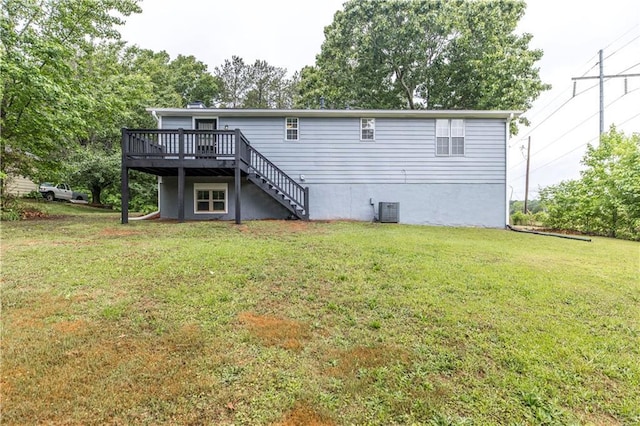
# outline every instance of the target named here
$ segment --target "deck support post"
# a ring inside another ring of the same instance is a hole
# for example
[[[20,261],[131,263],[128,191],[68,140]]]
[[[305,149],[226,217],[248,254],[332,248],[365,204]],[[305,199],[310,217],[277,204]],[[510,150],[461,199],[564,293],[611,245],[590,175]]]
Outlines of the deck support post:
[[[184,203],[185,181],[185,170],[183,165],[184,157],[184,129],[180,128],[178,131],[179,155],[180,166],[178,168],[178,222],[181,223],[185,221]]]
[[[310,217],[309,214],[309,187],[305,187],[304,190],[304,203],[305,211],[304,215],[307,221]]]
[[[127,129],[122,127],[121,132],[122,137],[121,142],[122,146],[121,175],[121,224],[128,224],[129,191],[128,182],[128,168],[126,163],[127,143]]]
[[[185,189],[185,170],[182,166],[178,168],[178,222],[183,223],[185,220],[185,205],[184,201]]]
[[[235,175],[234,179],[235,187],[235,223],[239,225],[241,222],[241,162],[242,158],[241,154],[242,146],[241,141],[242,135],[240,129],[235,129],[235,135],[234,133],[235,143]]]

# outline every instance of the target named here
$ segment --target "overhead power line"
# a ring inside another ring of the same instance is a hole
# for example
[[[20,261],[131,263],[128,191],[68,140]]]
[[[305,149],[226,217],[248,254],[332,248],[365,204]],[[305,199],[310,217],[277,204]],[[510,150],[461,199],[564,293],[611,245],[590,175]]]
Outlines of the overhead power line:
[[[604,49],[607,49],[620,40],[628,34],[635,30],[637,27],[638,29],[638,25],[635,25],[631,27],[622,34],[619,36],[614,40],[604,47]]]
[[[631,66],[620,72],[620,74],[624,73],[635,67],[640,65],[640,62],[637,63]]]
[[[571,84],[567,88],[560,92],[553,99],[543,106],[537,110],[533,116],[527,118],[531,120],[545,110],[551,105],[566,92],[571,89]],[[619,36],[603,48],[607,49],[613,45],[633,31],[639,27],[636,25],[631,27],[624,32]],[[590,63],[598,57],[598,53],[596,53],[582,64],[578,69],[582,68]],[[599,64],[599,61],[595,61],[592,66],[583,73],[582,73],[581,77],[585,76]],[[579,93],[583,93],[597,86],[597,84],[581,92]],[[523,141],[531,132],[531,129],[528,133],[521,137]],[[639,63],[621,72],[623,73],[627,71],[635,66],[640,65]],[[617,50],[620,50],[630,43],[629,42]],[[616,54],[615,52],[610,55]]]
[[[637,36],[630,40],[622,46],[617,49],[613,52],[605,57],[604,59],[607,59],[614,55],[636,40],[640,39],[640,35]]]
[[[599,52],[599,76],[589,76],[573,77],[572,80],[574,81],[586,79],[599,79],[599,87],[600,91],[599,98],[599,133],[600,135],[604,134],[604,109],[605,111],[604,102],[604,78],[617,78],[636,77],[640,77],[640,73],[636,74],[628,74],[620,73],[618,74],[605,76],[604,71],[604,64],[603,51],[602,48]],[[640,35],[638,35],[606,57],[610,57],[634,41],[640,38]]]
[[[537,110],[533,116],[527,118],[531,120],[542,112],[544,111],[558,99],[568,91],[571,90],[571,84],[566,87],[563,91],[559,93],[551,100],[546,104]],[[594,59],[598,56],[595,54],[586,61],[580,68],[582,68],[590,63]],[[590,68],[585,71],[582,75],[583,76],[590,72],[594,68],[598,65],[597,60]]]
[[[537,167],[530,171],[530,174],[551,164],[560,159],[565,157],[575,151],[595,141],[599,140],[600,136],[591,139],[584,143],[579,145],[567,152],[547,162],[542,165]],[[617,124],[620,126],[640,116],[640,112]],[[522,175],[512,179],[512,182],[526,177],[526,173]]]
[[[587,122],[598,114],[598,112],[592,114],[582,121],[574,126],[570,129],[555,139],[543,146],[539,149],[533,152],[533,154],[537,154],[541,152],[555,143],[562,139],[569,134]],[[614,104],[623,98],[627,95],[636,91],[640,90],[640,88],[636,88],[618,97],[606,105],[606,109]],[[519,162],[513,166],[509,168],[509,171],[512,170],[525,163],[526,159]]]

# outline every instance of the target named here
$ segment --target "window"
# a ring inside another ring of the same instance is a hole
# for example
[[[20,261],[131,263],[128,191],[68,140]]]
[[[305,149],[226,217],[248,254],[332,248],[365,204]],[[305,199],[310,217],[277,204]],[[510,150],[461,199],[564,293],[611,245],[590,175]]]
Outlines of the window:
[[[227,213],[227,204],[228,184],[224,183],[194,183],[194,213],[198,214],[209,213]]]
[[[285,140],[290,141],[297,141],[299,137],[298,131],[299,127],[298,118],[293,118],[289,117],[285,119],[286,123],[286,131]]]
[[[438,119],[436,122],[436,156],[464,156],[465,152],[465,125],[464,120],[458,119],[449,120],[443,119]]]
[[[375,140],[375,119],[371,118],[361,118],[361,140],[365,141],[366,140]]]

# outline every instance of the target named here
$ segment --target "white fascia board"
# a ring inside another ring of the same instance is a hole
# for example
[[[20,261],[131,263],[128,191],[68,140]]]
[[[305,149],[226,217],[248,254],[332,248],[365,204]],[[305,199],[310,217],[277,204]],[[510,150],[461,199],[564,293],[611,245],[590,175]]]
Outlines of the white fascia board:
[[[202,116],[233,117],[325,117],[338,118],[342,117],[391,118],[475,118],[508,119],[520,116],[523,111],[507,110],[355,110],[303,109],[246,109],[178,108],[146,108],[150,112],[161,116],[185,116],[198,117]]]

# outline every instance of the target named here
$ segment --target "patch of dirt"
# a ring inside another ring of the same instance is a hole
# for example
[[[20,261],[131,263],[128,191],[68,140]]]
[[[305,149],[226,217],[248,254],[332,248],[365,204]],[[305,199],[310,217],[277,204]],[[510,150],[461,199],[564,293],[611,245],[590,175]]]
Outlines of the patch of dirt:
[[[282,421],[274,424],[274,426],[334,426],[336,423],[327,416],[319,413],[309,406],[308,405],[299,403],[295,406],[293,410],[287,413]]]
[[[28,306],[14,307],[13,308],[3,307],[3,319],[9,324],[9,327],[24,328],[41,328],[46,326],[45,321],[47,318],[66,313],[70,310],[72,302],[63,298],[44,294],[36,296],[38,297],[30,301]]]
[[[250,332],[262,342],[265,346],[275,346],[291,350],[299,350],[303,347],[303,342],[309,338],[308,326],[298,321],[279,318],[271,316],[265,316],[259,315],[249,312],[245,312],[238,315],[239,320],[248,328]]]
[[[345,351],[337,351],[329,356],[329,360],[332,365],[329,369],[329,373],[335,376],[342,376],[355,373],[360,368],[373,368],[400,362],[407,362],[409,358],[408,354],[405,350],[391,346],[382,345],[371,347],[357,346]]]
[[[52,324],[52,328],[59,332],[71,334],[78,334],[79,332],[83,332],[87,330],[87,322],[82,320],[75,320],[71,321],[63,321]]]
[[[306,221],[296,220],[293,221],[289,221],[285,222],[287,226],[288,230],[292,231],[293,232],[300,232],[308,230],[310,224]]]
[[[125,229],[113,228],[106,228],[99,233],[99,236],[110,236],[119,237],[135,235],[139,234],[139,232]]]
[[[45,212],[32,208],[25,208],[21,213],[21,218],[24,220],[47,219],[51,217]]]
[[[581,424],[592,426],[615,426],[622,425],[622,423],[613,417],[605,413],[578,413],[576,417],[580,419]]]

